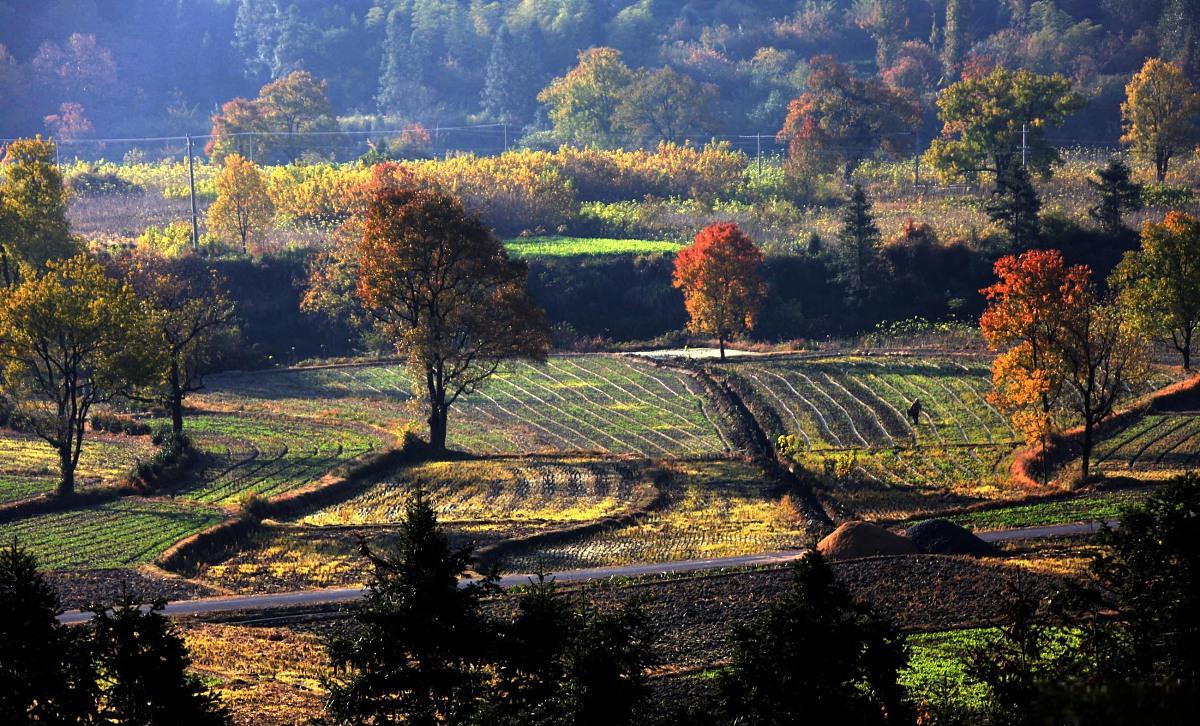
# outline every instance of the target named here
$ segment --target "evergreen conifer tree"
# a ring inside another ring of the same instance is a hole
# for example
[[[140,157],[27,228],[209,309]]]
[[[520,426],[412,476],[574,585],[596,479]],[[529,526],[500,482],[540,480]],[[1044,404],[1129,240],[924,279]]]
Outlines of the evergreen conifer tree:
[[[991,219],[1002,226],[1008,234],[1011,252],[1016,253],[1026,250],[1033,246],[1037,236],[1040,207],[1040,201],[1027,171],[1018,161],[996,174],[995,184],[989,201],[986,206],[986,211]]]
[[[839,255],[841,270],[838,278],[847,286],[850,297],[861,298],[865,296],[877,279],[881,264],[879,249],[881,235],[872,213],[871,203],[861,185],[854,184],[842,217],[842,225],[838,233],[840,245]]]
[[[1105,232],[1114,235],[1124,229],[1123,216],[1124,212],[1135,212],[1142,208],[1141,185],[1132,181],[1129,167],[1121,159],[1112,159],[1105,168],[1096,171],[1097,179],[1088,179],[1089,187],[1099,195],[1099,201],[1089,209],[1090,216],[1097,221]]]

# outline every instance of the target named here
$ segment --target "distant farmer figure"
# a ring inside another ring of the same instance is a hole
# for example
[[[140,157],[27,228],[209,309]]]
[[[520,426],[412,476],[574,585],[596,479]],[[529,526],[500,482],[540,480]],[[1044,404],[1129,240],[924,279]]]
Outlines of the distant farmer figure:
[[[911,419],[914,426],[919,425],[919,421],[922,408],[920,399],[916,399],[908,409],[907,412],[908,417]]]

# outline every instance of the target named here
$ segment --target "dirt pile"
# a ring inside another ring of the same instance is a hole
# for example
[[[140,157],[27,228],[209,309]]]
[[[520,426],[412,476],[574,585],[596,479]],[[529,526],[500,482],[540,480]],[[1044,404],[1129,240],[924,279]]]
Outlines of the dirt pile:
[[[957,554],[981,557],[996,555],[996,550],[992,545],[984,541],[965,528],[944,519],[931,519],[909,527],[904,534],[923,554]]]
[[[902,555],[919,553],[916,547],[909,539],[893,533],[879,526],[864,522],[845,522],[817,544],[817,549],[829,560],[841,560],[884,555]]]

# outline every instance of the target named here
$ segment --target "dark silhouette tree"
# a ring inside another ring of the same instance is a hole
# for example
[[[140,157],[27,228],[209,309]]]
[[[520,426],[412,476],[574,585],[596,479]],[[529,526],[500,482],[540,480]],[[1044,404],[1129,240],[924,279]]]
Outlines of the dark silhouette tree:
[[[189,672],[190,660],[185,644],[172,625],[160,612],[165,605],[164,601],[153,602],[147,609],[144,603],[125,594],[114,607],[100,604],[91,607],[93,615],[88,627],[90,643],[101,692],[99,715],[104,723],[194,726],[221,726],[229,723],[229,715],[216,696],[205,687],[197,676]]]
[[[1038,234],[1038,223],[1041,203],[1026,169],[1015,161],[996,175],[992,192],[985,209],[990,219],[1002,226],[1008,235],[1011,252],[1017,253],[1032,247]]]
[[[61,609],[58,595],[38,571],[35,557],[14,542],[0,550],[0,722],[14,726],[31,726],[35,724],[87,724],[95,706],[95,678],[80,631],[74,631],[60,624],[57,619]]]
[[[560,594],[552,580],[539,576],[518,601],[518,614],[512,623],[499,627],[497,680],[490,689],[489,706],[478,722],[501,725],[558,726],[618,726],[635,722],[637,707],[646,694],[646,669],[653,663],[652,630],[637,600],[609,613],[579,605]]]
[[[732,664],[718,677],[718,723],[753,723],[759,726],[781,726],[801,723],[910,724],[904,690],[897,677],[908,660],[903,638],[894,625],[853,601],[847,591],[835,582],[833,572],[818,552],[812,551],[795,565],[791,589],[770,610],[749,624],[738,627],[734,632]]]
[[[860,301],[869,295],[872,286],[878,283],[882,266],[880,251],[881,234],[873,216],[871,204],[861,185],[854,184],[841,218],[842,224],[838,232],[839,247],[837,251],[840,281],[845,285],[850,296]]]
[[[1088,185],[1099,197],[1097,203],[1088,209],[1089,215],[1098,222],[1101,228],[1110,235],[1115,235],[1124,230],[1123,217],[1124,213],[1140,211],[1142,207],[1142,185],[1132,181],[1129,167],[1121,159],[1112,159],[1104,169],[1097,170],[1095,179],[1088,179]]]
[[[470,548],[454,550],[438,524],[433,510],[419,491],[408,501],[394,547],[379,555],[363,544],[361,549],[374,565],[365,603],[354,612],[355,629],[351,635],[334,637],[328,648],[333,673],[327,684],[329,690],[328,715],[336,724],[369,724],[402,723],[414,726],[468,723],[478,708],[485,682],[490,627],[480,607],[480,599],[491,586],[489,580],[460,587],[459,581],[472,565]]]

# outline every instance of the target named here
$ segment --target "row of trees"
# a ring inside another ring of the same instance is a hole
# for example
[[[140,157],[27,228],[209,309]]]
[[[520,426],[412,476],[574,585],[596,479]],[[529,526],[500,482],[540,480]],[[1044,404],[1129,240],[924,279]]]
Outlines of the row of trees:
[[[0,398],[10,420],[41,437],[57,451],[60,468],[59,495],[74,494],[76,468],[83,448],[90,413],[95,406],[125,399],[160,406],[171,415],[174,435],[183,435],[184,397],[200,388],[204,374],[213,369],[236,333],[234,307],[219,278],[195,258],[167,260],[151,255],[136,255],[101,261],[90,257],[69,231],[62,179],[55,167],[52,144],[38,139],[11,143],[4,158],[5,181],[0,186],[0,210],[4,210],[0,262],[4,273],[0,296]]]

